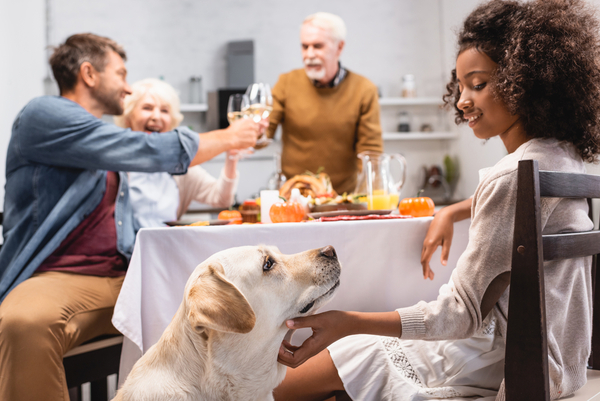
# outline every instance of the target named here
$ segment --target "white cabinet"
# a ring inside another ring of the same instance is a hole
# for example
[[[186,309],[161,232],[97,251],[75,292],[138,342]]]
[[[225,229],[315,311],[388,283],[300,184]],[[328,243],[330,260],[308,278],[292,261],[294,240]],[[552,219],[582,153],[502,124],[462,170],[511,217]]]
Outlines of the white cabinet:
[[[410,132],[406,133],[402,132],[384,132],[382,135],[384,141],[398,141],[421,140],[441,140],[456,139],[458,134],[451,132],[447,132],[443,131],[441,132]]]
[[[418,190],[424,186],[425,168],[429,168],[434,165],[443,165],[442,161],[446,155],[453,155],[452,149],[458,136],[458,130],[452,128],[451,110],[442,109],[443,103],[441,97],[421,97],[411,98],[391,97],[379,99],[381,114],[381,124],[383,132],[384,152],[389,153],[400,153],[406,158],[408,167],[406,180],[400,198],[417,196]],[[406,112],[410,117],[410,132],[398,132],[398,125],[400,121],[399,112]],[[428,124],[433,128],[433,132],[421,132],[420,127],[424,124]],[[396,177],[399,172],[395,170]]]
[[[395,97],[383,97],[379,98],[379,102],[380,106],[440,106],[444,104],[439,98],[435,97],[417,97],[413,98]]]
[[[208,105],[203,103],[198,103],[196,104],[181,104],[180,107],[180,111],[183,112],[206,112],[208,109]]]
[[[456,138],[456,133],[449,130],[447,116],[447,112],[441,108],[444,103],[440,98],[434,97],[419,97],[413,98],[391,97],[384,97],[379,99],[381,114],[381,121],[384,141],[445,140]],[[409,132],[398,132],[399,114],[401,112],[407,113],[410,123],[411,128]],[[429,124],[434,130],[430,132],[422,132],[419,128],[424,124]]]
[[[184,103],[180,105],[180,110],[183,114],[184,118],[181,124],[182,125],[190,127],[193,130],[197,132],[206,132],[206,112],[208,109],[208,105],[204,103]]]

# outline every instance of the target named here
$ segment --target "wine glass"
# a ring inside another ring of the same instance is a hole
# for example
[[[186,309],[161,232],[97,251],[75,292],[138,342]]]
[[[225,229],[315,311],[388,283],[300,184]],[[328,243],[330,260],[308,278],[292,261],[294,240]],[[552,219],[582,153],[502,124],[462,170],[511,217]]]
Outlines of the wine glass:
[[[227,119],[230,124],[239,119],[244,118],[248,115],[243,111],[249,107],[249,101],[247,96],[242,94],[234,94],[229,97],[227,109]]]
[[[257,123],[264,119],[268,118],[273,109],[273,99],[270,87],[268,84],[260,83],[254,83],[248,87],[245,94],[248,98],[249,104],[245,111],[245,113]],[[272,142],[272,139],[268,138],[264,132],[257,140],[254,149],[260,149],[266,146]]]
[[[249,108],[249,101],[247,95],[243,94],[231,94],[228,100],[227,113],[227,119],[230,124],[240,119],[249,117],[245,111]],[[229,157],[232,159],[240,160],[244,158],[248,155],[253,153],[253,148],[248,148],[248,149],[236,151],[231,151]]]

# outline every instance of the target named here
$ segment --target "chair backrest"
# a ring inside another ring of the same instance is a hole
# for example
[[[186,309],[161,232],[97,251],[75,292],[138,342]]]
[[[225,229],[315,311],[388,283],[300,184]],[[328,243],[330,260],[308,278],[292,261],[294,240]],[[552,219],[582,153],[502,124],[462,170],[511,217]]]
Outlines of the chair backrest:
[[[505,372],[506,401],[523,400],[531,401],[540,400],[550,400],[548,369],[548,358],[544,282],[544,261],[574,258],[593,255],[592,274],[592,285],[594,289],[593,314],[592,353],[589,363],[592,368],[600,370],[600,297],[595,290],[596,255],[600,253],[600,231],[595,230],[587,232],[550,235],[542,235],[540,197],[587,198],[592,218],[591,198],[600,198],[600,176],[544,171],[539,171],[537,161],[531,160],[519,161],[517,195],[509,302],[509,310],[506,345]]]

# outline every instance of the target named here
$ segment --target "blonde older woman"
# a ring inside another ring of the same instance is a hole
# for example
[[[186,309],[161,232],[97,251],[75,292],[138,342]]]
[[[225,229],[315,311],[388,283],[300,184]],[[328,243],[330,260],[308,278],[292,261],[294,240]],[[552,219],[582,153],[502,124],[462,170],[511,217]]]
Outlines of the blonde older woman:
[[[227,207],[232,204],[237,186],[237,158],[228,156],[218,179],[216,179],[199,166],[189,168],[187,174],[174,176],[168,173],[129,173],[130,193],[137,228],[164,226],[164,222],[179,219],[185,212],[193,200],[219,207]],[[130,128],[135,131],[158,132],[167,132],[178,126],[184,118],[179,110],[180,102],[177,94],[172,86],[163,81],[151,78],[138,81],[132,85],[132,94],[125,98],[124,113],[120,116],[115,117],[115,123],[121,127]]]

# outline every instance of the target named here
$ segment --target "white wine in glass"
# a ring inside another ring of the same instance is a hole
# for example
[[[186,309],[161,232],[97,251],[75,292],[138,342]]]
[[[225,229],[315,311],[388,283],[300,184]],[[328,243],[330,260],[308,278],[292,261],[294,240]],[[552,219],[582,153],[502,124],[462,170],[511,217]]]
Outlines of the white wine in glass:
[[[245,111],[246,115],[251,118],[258,123],[263,119],[267,119],[272,111],[273,108],[270,106],[265,106],[261,104],[253,104],[246,108]]]
[[[245,95],[248,96],[249,106],[243,111],[257,123],[264,119],[268,118],[273,109],[273,99],[270,87],[268,84],[260,83],[254,83],[247,88]],[[264,133],[258,138],[254,148],[256,150],[265,147],[273,141]]]
[[[244,110],[248,108],[249,104],[248,97],[244,94],[234,94],[229,97],[228,101],[227,112],[227,119],[230,125],[239,119],[248,118],[247,114]],[[228,156],[239,160],[243,159],[247,155],[252,153],[252,148],[243,150],[239,150],[235,155]]]
[[[239,119],[244,118],[246,117],[246,113],[239,111],[241,112],[228,112],[227,115],[227,119],[229,123],[230,124],[231,124]]]
[[[229,97],[227,111],[227,117],[229,124],[231,124],[239,119],[248,117],[245,111],[249,106],[248,96],[241,94],[234,94]]]

